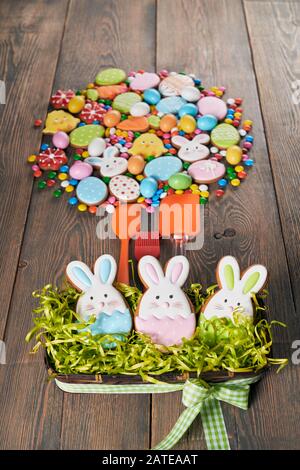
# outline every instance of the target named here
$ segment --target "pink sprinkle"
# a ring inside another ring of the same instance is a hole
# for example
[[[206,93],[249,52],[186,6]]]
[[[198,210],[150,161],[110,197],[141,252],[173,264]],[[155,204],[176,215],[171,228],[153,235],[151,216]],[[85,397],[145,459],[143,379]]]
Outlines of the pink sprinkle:
[[[131,142],[127,142],[125,145],[125,147],[129,149],[130,148],[132,147],[132,143]]]
[[[252,147],[252,143],[250,142],[244,142],[244,148],[249,149],[253,148]]]
[[[134,133],[132,131],[128,131],[128,137],[134,137]]]
[[[163,138],[167,139],[171,137],[171,134],[169,133],[164,133],[163,136]]]
[[[248,156],[246,153],[244,156],[243,154],[242,161],[247,161],[249,157]]]
[[[214,92],[209,90],[207,93],[208,96],[215,96],[215,93]]]
[[[117,199],[113,196],[111,196],[108,198],[108,202],[111,204],[115,204],[114,203],[116,200]]]
[[[153,206],[149,206],[146,208],[146,212],[151,213],[155,212],[155,208]]]
[[[35,164],[36,165],[32,165],[32,167],[31,167],[33,171],[35,171],[39,170],[39,166]]]
[[[152,199],[150,198],[146,198],[145,201],[146,203],[151,204],[152,203]]]
[[[219,86],[219,90],[223,92],[227,91],[226,90],[226,87],[222,87],[224,86],[220,87]]]
[[[120,157],[127,159],[129,158],[129,157],[128,153],[122,153],[121,152]]]
[[[195,129],[194,133],[198,135],[199,134],[201,134],[201,130],[197,128],[198,129]]]

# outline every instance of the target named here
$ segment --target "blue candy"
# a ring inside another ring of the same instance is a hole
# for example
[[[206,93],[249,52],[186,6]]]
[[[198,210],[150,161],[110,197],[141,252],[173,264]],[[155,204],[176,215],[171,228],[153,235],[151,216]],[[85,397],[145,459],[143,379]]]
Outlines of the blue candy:
[[[212,115],[208,114],[205,115],[197,119],[197,126],[200,130],[205,131],[210,131],[217,125],[218,121],[216,117]]]
[[[145,90],[143,94],[143,98],[145,102],[151,105],[155,105],[160,101],[161,97],[161,96],[158,90],[151,88],[146,90]]]
[[[195,117],[198,113],[198,107],[195,105],[191,103],[186,103],[188,104],[185,104],[179,109],[178,114],[180,118],[187,114],[192,116]]]

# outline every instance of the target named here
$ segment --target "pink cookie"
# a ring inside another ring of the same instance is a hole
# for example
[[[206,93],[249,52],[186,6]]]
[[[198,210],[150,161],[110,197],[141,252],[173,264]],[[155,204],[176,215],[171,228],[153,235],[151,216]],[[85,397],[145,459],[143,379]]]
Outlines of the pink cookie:
[[[227,113],[227,107],[225,102],[219,98],[215,97],[208,97],[201,98],[198,103],[198,108],[201,115],[205,115],[207,114],[215,116],[218,120],[220,120],[224,119]]]
[[[75,179],[77,180],[81,180],[89,176],[93,173],[93,167],[88,163],[80,161],[76,161],[71,167],[69,171],[70,176]]]
[[[152,315],[145,319],[138,317],[135,318],[135,322],[136,330],[151,337],[152,341],[156,344],[167,346],[178,345],[182,344],[182,338],[191,338],[195,331],[196,323],[195,315],[191,314],[186,318],[181,317],[171,318],[167,317],[159,319]]]
[[[190,165],[188,169],[188,172],[195,182],[200,183],[212,183],[218,180],[224,176],[226,170],[225,165],[217,161],[211,160],[201,160],[203,161],[198,161]]]
[[[115,176],[111,179],[109,183],[109,187],[110,193],[114,196],[119,200],[125,202],[134,202],[138,198],[140,194],[140,190],[139,183],[134,179],[130,177],[123,175],[118,175],[120,176]]]
[[[130,89],[135,90],[143,91],[147,89],[157,87],[160,81],[160,79],[158,75],[154,73],[145,72],[143,73],[138,73],[135,77],[130,84]]]
[[[183,338],[189,339],[194,335],[196,324],[196,320],[193,308],[182,287],[188,277],[189,271],[189,263],[186,257],[182,256],[176,256],[170,259],[166,266],[164,272],[158,260],[152,256],[147,255],[141,258],[138,265],[138,270],[141,281],[147,288],[140,300],[135,318],[135,329],[145,334],[149,335],[154,343],[166,346],[177,345],[181,344]]]

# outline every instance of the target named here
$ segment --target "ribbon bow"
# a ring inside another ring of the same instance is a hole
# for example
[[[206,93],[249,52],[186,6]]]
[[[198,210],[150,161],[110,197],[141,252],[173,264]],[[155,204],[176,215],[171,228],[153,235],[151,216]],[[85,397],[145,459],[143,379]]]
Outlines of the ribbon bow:
[[[170,384],[166,383],[148,384],[117,385],[95,384],[80,384],[64,383],[57,379],[55,381],[59,388],[66,392],[77,393],[102,393],[109,394],[114,393],[118,394],[139,393],[167,393],[183,390],[182,402],[186,407],[171,431],[153,450],[167,450],[172,448],[179,440],[187,430],[200,412],[208,450],[230,450],[230,447],[220,402],[220,400],[246,410],[248,409],[248,397],[251,384],[261,379],[259,375],[250,378],[233,380],[220,383],[207,383],[200,379],[189,380],[183,384]]]
[[[183,390],[182,402],[186,408],[181,415],[170,433],[156,446],[154,450],[167,450],[172,448],[180,439],[190,426],[200,412],[208,450],[230,450],[230,446],[220,402],[220,400],[245,410],[248,410],[248,400],[250,384],[259,380],[259,376],[254,378],[235,380],[220,384],[209,384],[201,380],[188,380],[185,384]]]

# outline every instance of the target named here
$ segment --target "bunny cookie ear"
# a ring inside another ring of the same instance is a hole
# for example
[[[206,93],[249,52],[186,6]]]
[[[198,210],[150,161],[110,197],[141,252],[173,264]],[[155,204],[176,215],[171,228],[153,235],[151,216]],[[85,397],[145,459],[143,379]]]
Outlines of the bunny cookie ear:
[[[86,264],[82,262],[78,261],[71,261],[67,266],[66,270],[66,274],[71,283],[77,288],[81,291],[86,292],[92,285],[94,276]]]
[[[84,161],[89,164],[96,168],[100,168],[102,164],[103,160],[103,156],[102,158],[98,157],[86,157]]]
[[[116,275],[117,269],[117,267],[115,259],[110,255],[101,255],[96,261],[94,267],[94,272],[96,276],[100,281],[103,284],[107,284],[111,285],[114,281]]]
[[[202,133],[204,134],[200,134],[194,137],[193,141],[194,143],[207,144],[210,142],[210,138],[208,134]]]
[[[166,278],[173,284],[175,284],[181,287],[185,282],[188,276],[189,272],[189,262],[185,256],[175,256],[169,260],[166,266]]]
[[[109,146],[111,147],[107,147],[104,151],[104,155],[103,153],[104,158],[110,158],[117,157],[119,154],[119,150],[118,148],[114,146]]]
[[[172,138],[172,144],[174,144],[174,146],[179,148],[189,142],[189,140],[184,137],[177,135],[173,137]]]
[[[149,255],[145,255],[147,256],[142,257],[138,265],[138,269],[140,278],[143,283],[146,287],[154,286],[158,286],[164,278],[164,274],[160,264],[158,260],[154,257]]]
[[[240,280],[240,269],[237,261],[234,257],[230,256],[224,256],[220,261],[217,267],[217,276],[219,287],[222,288],[227,289],[231,291],[236,287]]]
[[[261,290],[265,283],[267,278],[267,269],[262,265],[253,265],[247,269],[242,277],[241,282],[241,286],[243,294],[257,293]]]

